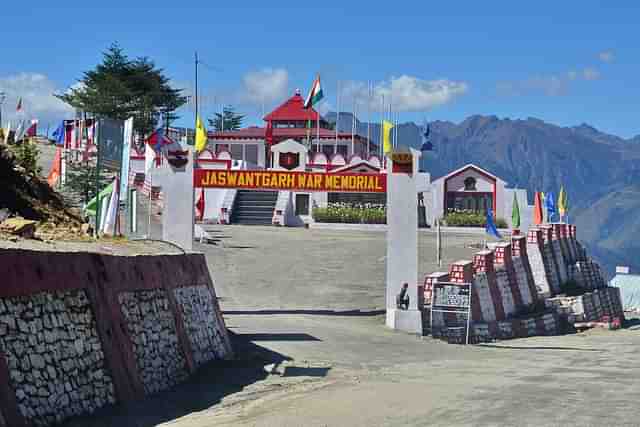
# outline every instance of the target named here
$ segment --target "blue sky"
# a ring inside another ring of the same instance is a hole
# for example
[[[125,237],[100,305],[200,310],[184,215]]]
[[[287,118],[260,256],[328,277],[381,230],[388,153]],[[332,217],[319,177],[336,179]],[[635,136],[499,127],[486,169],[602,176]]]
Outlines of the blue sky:
[[[51,97],[51,92],[65,89],[101,60],[101,51],[117,40],[130,56],[149,56],[181,87],[193,86],[193,54],[196,49],[205,65],[201,67],[201,85],[204,115],[211,115],[221,102],[234,104],[237,110],[247,114],[250,122],[258,123],[263,106],[267,111],[299,88],[306,93],[316,73],[320,72],[326,99],[323,109],[335,109],[338,79],[344,91],[342,102],[351,110],[355,96],[361,119],[366,119],[367,81],[373,82],[375,96],[390,95],[401,121],[426,118],[458,122],[473,114],[490,114],[513,118],[535,117],[561,125],[577,125],[583,122],[627,138],[639,134],[640,64],[637,41],[640,5],[635,2],[557,1],[517,2],[402,2],[378,3],[354,1],[301,2],[297,1],[259,2],[169,2],[123,1],[115,0],[107,2],[37,2],[29,7],[16,1],[3,4],[1,33],[3,59],[0,63],[0,88],[10,95],[3,109],[5,118],[12,118],[16,98],[23,95],[27,112],[47,123],[69,114],[66,108]],[[190,123],[192,113],[185,107],[183,123]]]

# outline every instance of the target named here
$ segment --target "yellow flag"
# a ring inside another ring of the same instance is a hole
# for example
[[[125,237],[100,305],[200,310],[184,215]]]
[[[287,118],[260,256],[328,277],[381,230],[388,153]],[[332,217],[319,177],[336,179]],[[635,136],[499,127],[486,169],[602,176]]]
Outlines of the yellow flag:
[[[562,185],[561,187],[558,202],[558,209],[559,213],[563,218],[566,213],[568,207],[567,204],[567,195]]]
[[[392,147],[390,139],[390,132],[393,127],[394,127],[392,123],[388,121],[384,120],[383,123],[383,144],[384,154],[388,153],[392,151]]]
[[[207,132],[199,116],[197,116],[196,121],[195,142],[195,146],[196,152],[200,152],[204,150],[207,144]]]

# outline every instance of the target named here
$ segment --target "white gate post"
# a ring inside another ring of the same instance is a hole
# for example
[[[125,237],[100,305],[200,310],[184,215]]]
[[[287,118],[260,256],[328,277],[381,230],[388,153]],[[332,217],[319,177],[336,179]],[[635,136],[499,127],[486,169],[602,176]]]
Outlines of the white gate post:
[[[390,328],[411,333],[422,334],[423,330],[421,309],[417,306],[418,300],[418,242],[417,187],[418,165],[421,152],[410,148],[411,156],[411,170],[400,170],[402,165],[393,173],[394,167],[393,153],[388,160],[387,177],[387,245],[386,268],[386,325]],[[396,299],[404,283],[408,284],[409,305],[407,310],[397,308]]]

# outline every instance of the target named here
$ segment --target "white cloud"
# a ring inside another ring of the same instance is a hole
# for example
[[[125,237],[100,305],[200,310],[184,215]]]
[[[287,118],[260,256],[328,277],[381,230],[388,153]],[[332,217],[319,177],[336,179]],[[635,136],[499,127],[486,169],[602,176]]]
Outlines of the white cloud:
[[[615,59],[615,55],[613,51],[609,50],[605,51],[603,51],[599,53],[598,52],[598,57],[602,62],[609,63],[613,62]]]
[[[39,120],[41,124],[56,122],[64,118],[72,117],[73,109],[52,95],[55,93],[60,93],[61,91],[54,82],[44,75],[39,73],[27,73],[25,72],[0,78],[0,91],[6,93],[6,99],[2,107],[3,117],[3,122],[6,123],[8,119],[15,123],[17,119],[16,107],[19,99],[22,98],[23,108],[23,113],[20,118],[28,119],[35,118]]]
[[[592,81],[597,80],[601,77],[601,73],[596,68],[588,67],[579,71],[571,70],[558,75],[536,76],[518,81],[508,81],[498,82],[496,87],[498,92],[505,95],[521,95],[529,93],[542,93],[548,96],[559,96],[567,94],[572,83],[579,81]]]
[[[599,79],[601,75],[599,71],[595,69],[591,68],[585,68],[583,71],[583,78],[586,80],[590,81]]]
[[[414,112],[427,110],[450,102],[467,92],[469,85],[465,82],[457,82],[446,79],[426,80],[407,75],[403,75],[375,84],[372,89],[371,108],[375,111],[380,111],[383,97],[386,105],[390,103],[395,111],[409,111]],[[354,97],[359,106],[365,105],[369,99],[367,84],[363,82],[350,81],[344,83],[341,87],[341,102],[345,102],[348,108],[352,107]]]
[[[280,102],[286,98],[288,87],[288,74],[287,70],[280,68],[274,69],[270,68],[266,68],[261,70],[248,72],[243,76],[243,97],[245,100],[258,105],[264,103],[269,104],[275,102]]]

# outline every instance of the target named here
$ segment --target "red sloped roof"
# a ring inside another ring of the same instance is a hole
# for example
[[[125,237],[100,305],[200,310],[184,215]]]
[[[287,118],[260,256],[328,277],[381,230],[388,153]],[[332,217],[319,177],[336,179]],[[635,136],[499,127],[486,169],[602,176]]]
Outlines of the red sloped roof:
[[[262,119],[266,121],[283,120],[291,121],[298,120],[308,120],[317,121],[319,114],[312,108],[304,109],[304,101],[300,94],[298,92],[266,116]],[[321,116],[319,120],[323,120]]]

